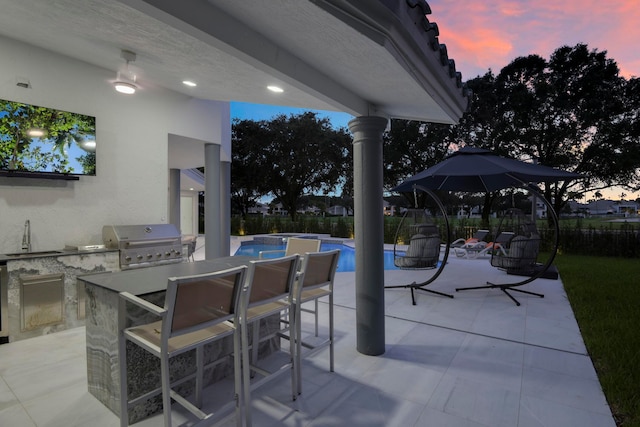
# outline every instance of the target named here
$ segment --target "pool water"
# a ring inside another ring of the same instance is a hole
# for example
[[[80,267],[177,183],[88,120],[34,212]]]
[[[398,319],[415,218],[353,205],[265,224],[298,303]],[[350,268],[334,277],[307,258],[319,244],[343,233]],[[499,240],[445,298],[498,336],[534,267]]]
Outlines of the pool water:
[[[320,251],[327,251],[337,249],[341,251],[338,263],[337,272],[351,272],[355,271],[355,249],[351,247],[342,244],[322,243]],[[244,244],[238,249],[234,255],[259,256],[259,251],[278,250],[284,250],[286,245],[256,244]],[[384,270],[397,270],[394,264],[393,251],[384,250]],[[276,253],[274,254],[265,254],[264,258],[283,256],[282,253]]]

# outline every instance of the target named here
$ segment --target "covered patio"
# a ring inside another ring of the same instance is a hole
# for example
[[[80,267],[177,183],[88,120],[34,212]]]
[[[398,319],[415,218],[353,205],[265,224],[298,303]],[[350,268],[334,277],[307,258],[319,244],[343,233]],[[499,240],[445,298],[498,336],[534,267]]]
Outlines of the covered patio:
[[[303,393],[295,403],[290,400],[288,378],[283,377],[255,394],[253,408],[255,426],[503,426],[507,427],[552,426],[615,427],[613,419],[560,280],[537,279],[526,287],[545,294],[545,298],[523,297],[519,308],[501,293],[490,290],[455,293],[454,299],[418,294],[416,306],[412,306],[408,290],[385,290],[385,354],[377,357],[368,356],[356,351],[355,273],[337,273],[335,286],[336,346],[336,367],[334,373],[328,372],[328,348],[303,361]],[[0,412],[0,424],[19,426],[119,426],[119,419],[89,394],[86,387],[85,334],[84,327],[0,346],[0,394],[3,408]],[[487,258],[467,259],[452,257],[440,279],[432,285],[434,289],[452,293],[456,286],[480,284],[487,280],[500,280],[506,274],[490,266]],[[216,406],[231,397],[232,380],[209,387],[205,405]],[[385,283],[405,283],[419,278],[420,272],[385,271]],[[135,425],[154,426],[161,422],[161,414]],[[216,426],[235,425],[232,414]],[[232,252],[240,240],[231,238]],[[201,248],[196,254],[196,259],[204,259]],[[176,413],[175,420],[188,421]],[[309,316],[307,328],[312,328],[312,320]],[[327,310],[327,304],[321,303],[321,310]]]
[[[381,263],[383,239],[383,170],[382,135],[392,117],[450,124],[456,123],[469,105],[470,95],[440,34],[437,23],[430,20],[431,8],[425,0],[330,0],[265,2],[257,1],[230,2],[189,0],[174,2],[162,0],[123,0],[107,3],[96,0],[65,0],[54,3],[37,0],[8,3],[0,21],[1,34],[111,70],[122,67],[123,50],[135,54],[135,71],[141,75],[135,81],[142,94],[159,86],[193,97],[193,104],[207,104],[206,100],[249,102],[347,112],[355,117],[348,125],[353,137],[353,189],[356,245],[361,249],[356,268],[358,351],[369,355],[383,354],[385,345],[383,288]],[[201,116],[202,121],[220,120],[219,134],[204,133],[195,137],[179,125],[158,147],[168,149],[168,175],[167,221],[181,227],[181,170],[205,166],[205,229],[209,244],[205,251],[207,260],[229,253],[227,244],[230,233],[231,119],[223,113],[220,118]],[[197,80],[197,87],[182,85],[184,79]],[[276,95],[267,87],[276,88]]]

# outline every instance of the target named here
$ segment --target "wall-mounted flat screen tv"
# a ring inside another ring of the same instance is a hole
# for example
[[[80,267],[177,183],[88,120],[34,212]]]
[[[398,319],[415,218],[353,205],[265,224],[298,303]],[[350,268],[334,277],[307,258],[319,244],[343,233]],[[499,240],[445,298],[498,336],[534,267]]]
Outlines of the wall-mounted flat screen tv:
[[[72,175],[96,175],[96,160],[95,117],[44,107],[0,99],[0,170],[9,173],[19,173],[23,176],[33,173]]]

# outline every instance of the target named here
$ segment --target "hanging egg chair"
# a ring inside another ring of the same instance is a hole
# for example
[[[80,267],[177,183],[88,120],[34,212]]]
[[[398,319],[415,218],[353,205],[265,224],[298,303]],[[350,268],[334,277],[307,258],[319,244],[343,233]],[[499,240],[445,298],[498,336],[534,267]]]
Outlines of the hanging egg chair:
[[[440,258],[441,240],[439,228],[433,221],[431,215],[427,209],[413,208],[406,210],[397,229],[394,241],[394,263],[396,267],[403,269],[431,269],[436,267]],[[402,245],[403,250],[399,250]]]
[[[406,210],[401,219],[396,230],[393,249],[394,259],[394,265],[400,269],[407,270],[432,270],[431,274],[422,282],[414,282],[409,284],[385,286],[386,289],[401,288],[407,288],[411,289],[412,303],[416,305],[414,290],[419,290],[451,298],[454,296],[452,295],[425,288],[439,276],[444,268],[448,257],[450,246],[450,228],[445,208],[435,193],[416,184],[413,189],[414,201],[414,207]],[[419,206],[418,197],[418,191],[424,192],[433,202],[442,215],[438,222],[430,209]]]
[[[540,247],[541,239],[535,222],[531,220],[531,215],[525,215],[523,211],[515,208],[510,208],[501,219],[496,232],[496,245],[500,245],[492,250],[491,265],[512,274],[532,274],[535,268]],[[500,239],[502,243],[497,242]],[[504,236],[507,238],[500,238]]]
[[[539,263],[538,258],[543,240],[535,222],[530,215],[519,209],[513,208],[509,209],[501,219],[494,235],[494,246],[492,250],[491,265],[506,272],[510,275],[526,276],[526,279],[509,283],[497,284],[489,282],[484,286],[457,288],[455,291],[494,288],[499,289],[507,295],[516,305],[520,306],[520,302],[509,292],[514,291],[543,298],[543,294],[517,288],[544,276],[548,278],[557,278],[557,270],[555,277],[551,265],[557,253],[559,244],[559,225],[557,215],[550,202],[542,196],[535,185],[529,184],[525,186],[534,198],[544,203],[553,227],[547,230],[555,236],[546,236],[545,241],[552,244],[550,255],[544,263]]]

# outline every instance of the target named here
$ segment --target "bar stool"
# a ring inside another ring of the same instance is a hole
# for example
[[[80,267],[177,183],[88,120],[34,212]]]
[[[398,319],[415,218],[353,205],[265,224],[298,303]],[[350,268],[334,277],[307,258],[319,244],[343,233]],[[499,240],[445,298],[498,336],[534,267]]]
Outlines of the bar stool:
[[[259,251],[259,259],[268,258],[273,258],[275,254],[282,256],[288,256],[296,254],[303,254],[307,252],[319,252],[321,245],[321,240],[317,239],[288,237],[285,249],[269,250]]]
[[[162,308],[127,292],[120,293],[119,316],[119,350],[121,410],[120,419],[121,426],[128,426],[128,409],[135,404],[161,394],[163,404],[164,426],[171,427],[171,399],[175,401],[199,418],[209,420],[223,410],[208,414],[201,411],[204,367],[204,345],[228,336],[234,336],[234,402],[230,402],[222,409],[235,402],[236,423],[239,427],[242,423],[241,402],[241,356],[240,345],[241,341],[238,316],[243,309],[240,305],[243,301],[242,294],[247,267],[243,266],[217,272],[190,276],[169,278],[165,298],[165,307]],[[135,344],[160,359],[161,373],[161,387],[131,400],[128,395],[127,374],[127,341]],[[195,403],[192,403],[171,388],[177,384],[183,383],[186,378],[170,380],[170,359],[175,356],[194,349],[196,350]],[[126,303],[131,303],[157,316],[162,320],[142,325],[126,327]]]
[[[330,346],[330,372],[334,372],[334,344],[333,285],[339,257],[340,249],[330,251],[318,252],[305,254],[301,270],[298,276],[294,297],[294,316],[296,348],[295,352],[296,360],[295,364],[296,372],[297,390],[299,395],[302,391],[301,368],[302,350],[303,346],[309,350],[305,353],[305,357],[310,355],[327,346]],[[316,305],[315,313],[315,324],[316,336],[318,336],[318,313],[317,304],[319,299],[327,296],[329,297],[329,334],[328,338],[319,343],[311,344],[302,340],[301,315],[303,310],[301,305],[307,302],[314,301]]]
[[[295,340],[291,338],[295,329],[295,321],[288,324],[280,321],[280,317],[283,311],[292,311],[293,305],[293,286],[298,269],[299,255],[293,255],[279,258],[251,261],[248,270],[244,296],[247,301],[241,305],[240,319],[243,378],[243,387],[246,425],[251,426],[251,391],[284,373],[289,372],[291,376],[291,391],[293,401],[297,396],[296,390],[295,349]],[[286,362],[275,371],[269,371],[258,366],[258,349],[261,339],[260,334],[260,320],[277,314],[279,324],[286,325],[262,338],[262,340],[277,337],[289,337],[289,356]],[[261,375],[260,379],[251,383],[251,378],[254,373]],[[249,344],[249,326],[252,326],[251,344]],[[251,356],[248,352],[251,347]]]

